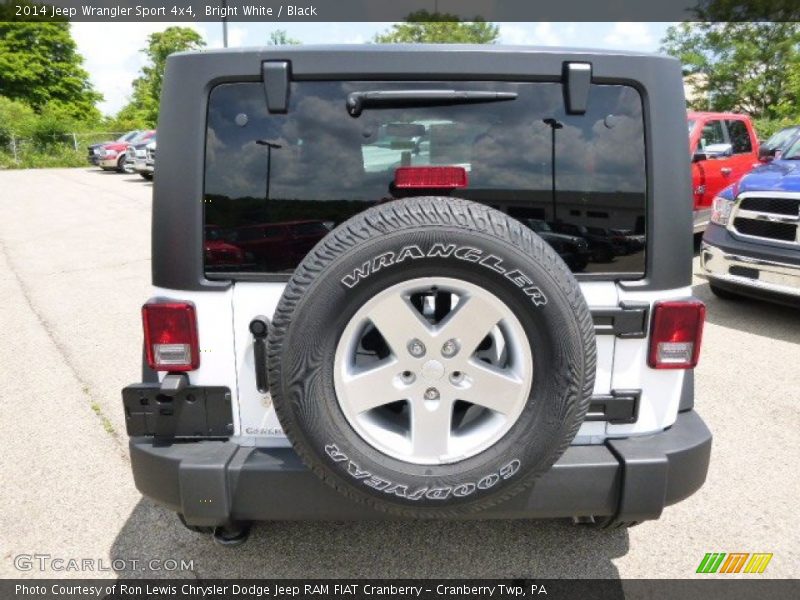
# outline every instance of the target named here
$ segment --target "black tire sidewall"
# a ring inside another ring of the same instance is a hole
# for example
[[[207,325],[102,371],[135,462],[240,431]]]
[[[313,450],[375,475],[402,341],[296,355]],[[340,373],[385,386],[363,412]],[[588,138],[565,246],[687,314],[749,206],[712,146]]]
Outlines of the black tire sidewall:
[[[594,339],[588,340],[575,306],[589,314],[579,290],[558,256],[535,235],[536,259],[508,241],[484,232],[455,227],[407,227],[365,241],[334,257],[304,290],[302,295],[294,304],[291,319],[281,337],[279,388],[274,395],[280,421],[299,453],[317,470],[336,479],[335,485],[365,499],[378,500],[380,508],[412,509],[416,515],[468,506],[479,506],[490,498],[505,497],[551,467],[576,432],[588,406],[584,380],[594,376]],[[357,310],[378,293],[398,283],[422,277],[446,277],[466,281],[490,291],[517,316],[528,338],[533,355],[534,373],[530,398],[517,421],[498,443],[471,458],[445,465],[417,465],[391,458],[371,446],[349,425],[336,400],[333,373],[333,358],[342,333]],[[414,258],[382,268],[348,288],[341,281],[356,268],[387,252],[401,253],[403,248],[418,247],[423,255],[435,244],[474,248],[501,260],[492,264],[508,273],[522,273],[546,298],[546,303],[535,302],[520,284],[489,266],[456,258]],[[408,499],[423,489],[428,490],[418,498]]]

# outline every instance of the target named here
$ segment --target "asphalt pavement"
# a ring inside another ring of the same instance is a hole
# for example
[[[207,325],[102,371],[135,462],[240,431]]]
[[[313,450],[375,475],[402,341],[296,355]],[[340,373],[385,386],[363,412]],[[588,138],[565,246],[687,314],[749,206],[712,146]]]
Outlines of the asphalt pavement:
[[[291,522],[258,524],[244,547],[224,548],[183,528],[172,513],[141,497],[132,482],[119,389],[139,380],[141,337],[140,306],[149,296],[149,230],[152,185],[135,176],[84,169],[0,171],[0,428],[3,438],[0,466],[0,577],[174,576],[199,577],[484,577],[513,578],[586,577],[691,577],[706,552],[767,552],[775,554],[766,572],[771,577],[800,577],[800,530],[793,519],[800,493],[797,464],[800,459],[800,312],[755,301],[721,301],[712,296],[695,260],[694,294],[707,303],[708,319],[696,381],[696,407],[715,435],[709,478],[698,494],[666,510],[661,519],[626,530],[605,531],[583,528],[561,521],[398,522]],[[94,566],[94,571],[69,570],[71,558]]]

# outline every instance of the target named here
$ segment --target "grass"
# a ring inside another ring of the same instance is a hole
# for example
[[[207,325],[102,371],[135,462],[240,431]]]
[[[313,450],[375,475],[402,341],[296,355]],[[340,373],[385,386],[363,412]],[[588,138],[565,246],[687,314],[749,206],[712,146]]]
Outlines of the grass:
[[[106,432],[112,435],[116,435],[116,432],[112,424],[108,418],[104,415],[100,406],[95,402],[91,402],[91,408],[100,419]]]
[[[21,147],[17,153],[16,162],[13,154],[6,150],[0,151],[0,169],[58,168],[79,167],[87,164],[85,147],[76,151],[71,145],[55,145],[47,148]]]
[[[97,402],[91,401],[90,406],[94,413],[99,417],[106,432],[113,436],[117,436],[117,433],[112,423],[105,415]],[[90,391],[88,386],[83,386],[82,391],[87,397],[90,396]]]

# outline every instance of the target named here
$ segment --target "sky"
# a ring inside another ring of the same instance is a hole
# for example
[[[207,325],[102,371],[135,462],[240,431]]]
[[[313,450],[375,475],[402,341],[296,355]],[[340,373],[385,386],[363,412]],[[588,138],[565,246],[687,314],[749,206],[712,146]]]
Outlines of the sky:
[[[184,23],[170,23],[124,22],[106,23],[72,22],[72,33],[85,60],[84,65],[95,87],[105,97],[99,108],[105,114],[115,114],[127,101],[131,90],[130,85],[144,63],[144,56],[141,51],[149,34],[176,25],[192,27],[202,34],[209,48],[222,48],[222,24],[218,22]],[[595,23],[555,23],[549,22],[515,23],[499,23],[501,44],[521,44],[643,51],[657,51],[669,23],[623,22]],[[375,34],[389,29],[392,23],[271,23],[231,22],[228,26],[228,47],[260,46],[264,44],[273,29],[284,29],[291,38],[299,39],[303,44],[328,44],[333,43],[356,44],[369,42]]]

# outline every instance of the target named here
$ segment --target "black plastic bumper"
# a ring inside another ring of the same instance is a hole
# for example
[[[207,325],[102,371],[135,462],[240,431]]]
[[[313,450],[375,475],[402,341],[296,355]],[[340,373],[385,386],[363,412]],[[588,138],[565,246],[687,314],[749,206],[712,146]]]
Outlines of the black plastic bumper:
[[[291,448],[269,449],[246,447],[225,440],[176,443],[154,442],[153,438],[133,437],[130,441],[131,462],[136,486],[143,494],[183,515],[188,523],[194,525],[219,525],[235,520],[386,519],[386,515],[356,504],[327,486],[305,467]],[[604,445],[570,446],[553,468],[539,479],[532,488],[495,507],[469,516],[482,519],[515,518],[599,517],[622,521],[639,521],[657,518],[665,506],[676,503],[694,493],[704,483],[709,463],[712,435],[696,411],[680,412],[675,424],[664,432],[647,436],[607,441]]]

